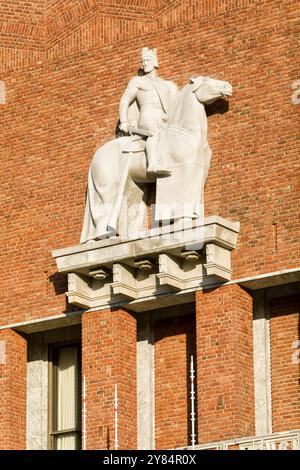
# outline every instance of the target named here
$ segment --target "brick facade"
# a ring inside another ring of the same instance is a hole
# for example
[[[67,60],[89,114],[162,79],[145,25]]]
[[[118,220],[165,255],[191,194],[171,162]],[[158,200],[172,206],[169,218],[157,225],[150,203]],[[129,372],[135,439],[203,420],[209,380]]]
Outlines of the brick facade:
[[[211,442],[241,436],[254,435],[254,401],[253,378],[253,348],[252,325],[252,297],[237,285],[233,285],[206,292],[197,292],[196,297],[197,360],[198,406],[198,439],[199,443]]]
[[[234,91],[228,106],[208,107],[209,141],[213,154],[205,195],[205,215],[217,215],[242,223],[237,248],[232,253],[233,280],[298,267],[300,257],[299,216],[299,155],[296,122],[300,108],[292,102],[292,85],[299,77],[296,20],[299,16],[299,3],[295,0],[228,0],[224,2],[201,2],[197,0],[134,0],[117,2],[92,0],[2,0],[0,7],[0,80],[6,83],[6,104],[0,104],[1,130],[0,202],[1,244],[0,290],[1,326],[65,315],[79,308],[66,304],[67,278],[58,272],[51,250],[78,244],[82,225],[88,169],[93,154],[100,145],[115,137],[119,100],[129,80],[138,71],[141,46],[158,47],[160,75],[182,86],[190,76],[207,75],[230,81]],[[236,284],[196,295],[197,366],[198,370],[198,442],[254,435],[252,331],[252,302],[250,294]],[[134,315],[123,310],[82,313],[83,372],[86,376],[88,391],[88,448],[114,448],[113,396],[116,380],[119,386],[120,414],[120,449],[136,448],[136,321]],[[187,358],[193,348],[193,320],[179,318],[176,322],[159,319],[156,326],[156,444],[160,447],[186,445],[188,441]],[[299,339],[299,311],[293,298],[271,304],[271,326],[273,431],[299,427],[299,366],[291,363],[292,342]],[[25,444],[26,340],[11,329],[0,334],[7,342],[8,364],[0,365],[2,390],[0,414],[3,425],[1,447],[24,448]],[[149,204],[154,202],[155,187],[152,188]],[[10,409],[16,397],[18,405]]]
[[[85,313],[82,318],[82,376],[86,378],[87,396],[86,402],[87,412],[87,449],[94,449],[111,450],[115,449],[114,420],[114,404],[115,384],[118,388],[118,419],[119,449],[135,449],[137,439],[136,432],[136,412],[137,408],[136,397],[136,319],[129,313],[123,310],[107,311]]]
[[[216,214],[242,223],[238,247],[232,254],[234,279],[296,267],[299,256],[299,219],[297,215],[298,196],[296,191],[298,158],[295,124],[299,107],[292,103],[292,82],[298,78],[294,58],[297,52],[294,37],[294,20],[297,15],[296,2],[242,2],[237,10],[229,1],[226,10],[193,10],[193,16],[186,21],[181,9],[187,2],[181,2],[174,11],[170,8],[165,14],[172,15],[172,25],[161,23],[161,30],[131,38],[129,25],[128,38],[114,44],[96,44],[83,35],[86,50],[72,52],[72,41],[77,44],[71,25],[64,39],[70,46],[67,51],[25,69],[19,69],[12,63],[12,70],[2,73],[0,78],[6,82],[7,104],[0,106],[1,120],[5,125],[2,133],[1,200],[3,228],[0,235],[4,261],[1,268],[0,279],[3,290],[0,301],[7,314],[0,319],[3,324],[60,313],[65,309],[65,280],[57,275],[51,249],[78,244],[82,224],[88,168],[94,151],[113,136],[118,117],[119,99],[129,79],[139,68],[139,48],[146,44],[159,45],[160,75],[183,85],[190,75],[213,75],[230,81],[234,89],[228,112],[209,115],[209,139],[213,154],[205,197],[206,215]],[[12,262],[14,267],[10,277],[6,275]],[[17,305],[22,298],[22,315]],[[95,42],[98,33],[92,29]]]
[[[27,360],[27,343],[25,338],[13,330],[7,329],[0,332],[1,351],[0,362],[0,449],[5,450],[22,450],[26,449],[26,382]]]

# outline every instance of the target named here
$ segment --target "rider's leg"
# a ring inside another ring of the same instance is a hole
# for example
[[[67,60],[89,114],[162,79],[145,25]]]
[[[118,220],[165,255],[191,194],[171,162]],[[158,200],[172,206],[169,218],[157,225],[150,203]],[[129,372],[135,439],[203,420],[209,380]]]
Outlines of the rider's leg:
[[[146,145],[146,150],[147,164],[148,172],[155,172],[156,170],[156,163],[157,143],[158,145],[157,138],[157,134],[156,136],[155,134],[147,138]]]
[[[150,138],[149,136],[146,142],[146,153],[148,165],[147,170],[150,173],[155,173],[158,175],[166,176],[171,174],[172,173],[168,170],[162,167],[162,166],[158,160],[158,147],[159,133],[155,133]]]

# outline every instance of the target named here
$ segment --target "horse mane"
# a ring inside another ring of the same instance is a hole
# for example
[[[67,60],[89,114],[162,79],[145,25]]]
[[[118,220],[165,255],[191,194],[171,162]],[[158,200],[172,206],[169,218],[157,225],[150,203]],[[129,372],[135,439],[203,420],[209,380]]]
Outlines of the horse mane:
[[[192,129],[201,127],[201,120],[203,113],[204,106],[198,101],[196,97],[193,89],[195,84],[192,83],[187,83],[180,91],[172,107],[169,120],[169,124],[184,128],[192,128]]]

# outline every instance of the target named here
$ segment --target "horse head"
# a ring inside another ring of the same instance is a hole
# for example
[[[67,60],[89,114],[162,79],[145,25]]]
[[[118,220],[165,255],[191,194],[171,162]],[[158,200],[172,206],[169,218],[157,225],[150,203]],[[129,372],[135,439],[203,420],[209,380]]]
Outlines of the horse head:
[[[214,102],[219,98],[231,96],[233,91],[230,83],[226,81],[219,80],[208,77],[198,76],[198,77],[189,79],[189,83],[192,88],[192,91],[195,95],[197,99],[200,103],[208,105]]]

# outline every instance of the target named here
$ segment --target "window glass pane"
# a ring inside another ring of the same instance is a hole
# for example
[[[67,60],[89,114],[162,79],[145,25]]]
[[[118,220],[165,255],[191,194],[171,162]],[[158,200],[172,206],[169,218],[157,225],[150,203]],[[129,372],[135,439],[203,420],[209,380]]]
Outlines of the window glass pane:
[[[55,438],[56,442],[56,450],[75,450],[78,448],[76,444],[77,438],[78,437],[74,434],[72,435],[63,436],[59,436]]]
[[[65,431],[77,428],[78,424],[78,378],[78,348],[74,346],[60,348],[58,352],[57,377],[57,387],[56,394],[57,404],[56,431]],[[70,449],[71,450],[76,448],[76,434],[68,434],[66,435],[56,436],[56,448],[61,450],[66,449]]]

